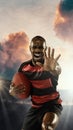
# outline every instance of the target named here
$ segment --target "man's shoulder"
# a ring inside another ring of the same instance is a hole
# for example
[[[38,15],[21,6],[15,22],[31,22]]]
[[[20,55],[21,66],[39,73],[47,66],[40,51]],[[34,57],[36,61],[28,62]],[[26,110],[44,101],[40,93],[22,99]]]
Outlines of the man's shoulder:
[[[31,64],[32,60],[29,60],[24,62],[20,65],[23,66],[24,66],[28,64]]]
[[[18,70],[19,71],[21,71],[23,67],[27,65],[32,63],[32,60],[28,60],[28,61],[23,62],[20,66]]]

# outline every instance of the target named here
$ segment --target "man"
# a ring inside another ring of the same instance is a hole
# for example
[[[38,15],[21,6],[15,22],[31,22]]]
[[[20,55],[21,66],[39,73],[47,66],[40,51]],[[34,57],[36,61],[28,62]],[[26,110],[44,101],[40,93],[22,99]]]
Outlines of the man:
[[[21,65],[18,71],[21,72],[23,72],[27,77],[31,83],[31,91],[30,95],[31,95],[32,106],[29,111],[26,115],[23,125],[23,126],[22,130],[54,130],[56,127],[59,120],[59,117],[61,113],[62,109],[61,101],[59,93],[57,90],[58,79],[60,72],[61,74],[61,69],[57,61],[59,60],[60,54],[55,58],[54,59],[54,54],[55,50],[50,48],[49,46],[48,51],[48,56],[46,53],[47,48],[46,46],[46,42],[44,38],[40,36],[35,36],[31,41],[30,46],[30,50],[32,57],[32,59],[21,64]],[[14,88],[11,93],[12,95],[16,95],[18,90],[14,90],[16,89]],[[22,88],[22,91],[25,92],[26,90]],[[20,94],[20,89],[19,92]]]

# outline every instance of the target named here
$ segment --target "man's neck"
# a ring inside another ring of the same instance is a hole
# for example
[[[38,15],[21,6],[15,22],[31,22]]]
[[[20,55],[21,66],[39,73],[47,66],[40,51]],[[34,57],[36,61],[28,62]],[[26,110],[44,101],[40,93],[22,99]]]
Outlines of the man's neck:
[[[33,59],[32,61],[32,63],[34,66],[38,66],[42,67],[43,66],[43,62],[37,61],[36,63]]]

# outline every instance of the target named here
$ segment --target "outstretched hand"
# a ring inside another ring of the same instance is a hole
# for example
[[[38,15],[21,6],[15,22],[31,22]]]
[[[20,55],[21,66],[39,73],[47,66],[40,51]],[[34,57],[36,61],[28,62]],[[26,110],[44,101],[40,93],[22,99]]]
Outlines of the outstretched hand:
[[[53,49],[51,50],[50,46],[48,49],[48,56],[45,51],[45,58],[44,65],[43,66],[44,70],[52,72],[55,72],[56,66],[58,63],[57,62],[61,55],[59,54],[55,59],[54,56],[55,50]]]

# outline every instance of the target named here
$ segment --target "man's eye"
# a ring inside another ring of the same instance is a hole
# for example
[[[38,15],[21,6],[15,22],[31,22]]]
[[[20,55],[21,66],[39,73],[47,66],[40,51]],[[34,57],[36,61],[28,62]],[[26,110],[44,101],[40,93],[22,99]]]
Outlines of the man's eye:
[[[31,48],[35,49],[38,47],[34,46]]]
[[[40,46],[41,47],[37,47],[40,49],[44,49],[44,48]]]
[[[45,49],[43,47],[39,46],[34,46],[31,48],[36,49]]]

